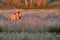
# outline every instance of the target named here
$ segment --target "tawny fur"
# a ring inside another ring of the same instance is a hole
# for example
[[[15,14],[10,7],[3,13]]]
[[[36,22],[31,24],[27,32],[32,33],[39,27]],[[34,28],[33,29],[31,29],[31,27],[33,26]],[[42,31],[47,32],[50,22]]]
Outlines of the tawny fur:
[[[22,10],[20,13],[16,12],[18,13],[9,15],[8,19],[11,20],[20,20],[23,15],[23,14]]]

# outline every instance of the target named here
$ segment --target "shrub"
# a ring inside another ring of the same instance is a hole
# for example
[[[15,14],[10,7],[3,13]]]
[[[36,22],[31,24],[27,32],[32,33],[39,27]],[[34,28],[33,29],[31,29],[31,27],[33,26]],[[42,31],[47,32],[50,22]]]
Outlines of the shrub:
[[[52,32],[53,34],[53,32],[60,33],[60,27],[56,27],[58,26],[54,27],[53,26],[48,28],[48,32]]]
[[[2,26],[0,26],[0,32],[3,32]]]
[[[4,4],[12,6],[19,6],[20,4],[20,0],[2,0]]]

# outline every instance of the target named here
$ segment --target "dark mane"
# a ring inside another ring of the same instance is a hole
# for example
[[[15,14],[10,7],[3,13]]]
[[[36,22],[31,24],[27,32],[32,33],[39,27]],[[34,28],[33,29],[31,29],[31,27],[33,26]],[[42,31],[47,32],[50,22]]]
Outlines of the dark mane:
[[[22,18],[19,16],[20,11],[18,11],[19,20],[20,19]]]
[[[20,13],[20,11],[17,12]]]

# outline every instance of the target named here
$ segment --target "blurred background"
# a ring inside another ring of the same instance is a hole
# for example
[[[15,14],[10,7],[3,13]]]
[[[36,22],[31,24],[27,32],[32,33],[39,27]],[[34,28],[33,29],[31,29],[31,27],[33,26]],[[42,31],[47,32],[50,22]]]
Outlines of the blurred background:
[[[51,8],[49,9],[54,8],[60,8],[60,0],[42,0],[44,1],[38,0],[0,0],[0,9],[13,9],[11,8],[16,9],[17,8],[18,9],[23,8],[24,9],[28,9],[26,8],[30,9],[31,8],[36,9],[43,8],[41,9],[45,8],[49,8],[47,9]],[[12,3],[13,3],[13,4],[12,5]]]

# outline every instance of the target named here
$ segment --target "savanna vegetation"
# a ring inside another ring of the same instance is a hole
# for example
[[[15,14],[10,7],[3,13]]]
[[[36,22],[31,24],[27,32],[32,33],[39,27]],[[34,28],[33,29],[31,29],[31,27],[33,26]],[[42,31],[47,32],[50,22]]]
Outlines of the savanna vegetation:
[[[54,33],[55,32],[56,33],[60,33],[60,25],[59,27],[57,26],[49,26],[49,27],[44,29],[44,27],[42,30],[40,26],[40,28],[38,27],[34,28],[36,27],[32,28],[23,28],[25,27],[19,28],[5,28],[0,26],[0,32],[19,32],[19,33],[23,32],[34,33],[38,32],[39,33],[43,32]]]
[[[43,0],[40,1],[42,2],[38,2],[41,0],[38,0],[37,1],[35,4],[33,0],[27,1],[28,0],[23,1],[25,0],[21,1],[23,0],[1,0],[2,4],[1,6],[0,4],[0,9],[50,9],[55,7],[53,5],[49,5],[47,0],[43,1],[45,0],[41,1]],[[43,2],[44,2],[44,3],[43,4]]]
[[[51,25],[45,33],[43,31],[41,32],[40,28],[39,30],[35,29],[29,29],[31,30],[24,28],[22,28],[18,30],[14,28],[10,28],[8,31],[3,29],[0,29],[0,40],[60,40],[60,35],[57,33],[60,33],[60,28],[56,28],[52,26]],[[2,32],[2,30],[3,30],[3,31]],[[6,32],[3,32],[4,31]]]

